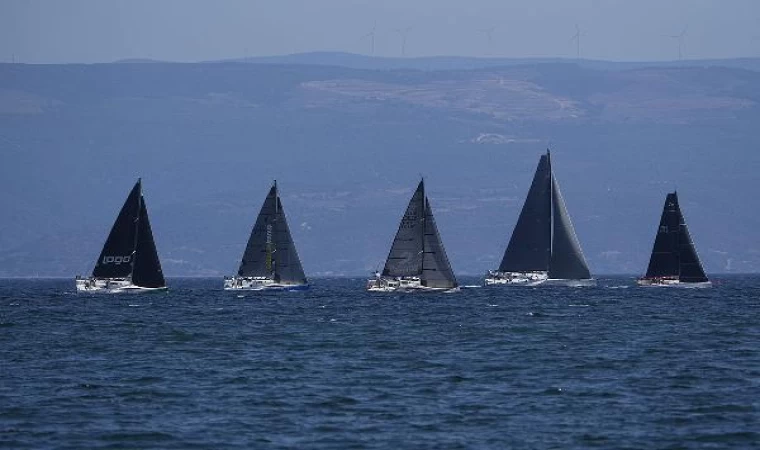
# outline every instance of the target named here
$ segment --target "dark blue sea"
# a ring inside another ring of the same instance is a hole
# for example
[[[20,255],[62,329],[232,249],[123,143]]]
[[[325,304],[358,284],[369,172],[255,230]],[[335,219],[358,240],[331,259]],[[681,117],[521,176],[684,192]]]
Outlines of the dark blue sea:
[[[566,288],[466,289],[457,294],[387,295],[364,293],[362,279],[316,279],[310,292],[242,295],[221,291],[221,279],[171,279],[169,293],[141,295],[77,295],[72,280],[0,280],[0,447],[19,449],[151,448],[162,449],[578,449],[593,448],[616,449],[743,449],[760,447],[760,277],[723,277],[710,289],[638,288],[632,278],[602,279],[598,288]]]

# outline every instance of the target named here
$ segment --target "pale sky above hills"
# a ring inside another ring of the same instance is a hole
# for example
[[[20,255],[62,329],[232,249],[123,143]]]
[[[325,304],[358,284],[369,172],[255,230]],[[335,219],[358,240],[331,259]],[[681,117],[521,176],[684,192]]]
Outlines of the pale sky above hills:
[[[372,54],[371,32],[375,23],[375,56],[402,56],[402,29],[408,28],[405,56],[451,55],[518,57],[576,57],[575,24],[581,29],[581,57],[619,61],[678,59],[678,34],[686,30],[681,42],[683,58],[691,59],[760,56],[760,0],[323,0],[1,0],[0,5],[0,60],[33,63],[104,62],[128,58],[149,58],[176,61],[194,61],[315,51],[339,51]]]

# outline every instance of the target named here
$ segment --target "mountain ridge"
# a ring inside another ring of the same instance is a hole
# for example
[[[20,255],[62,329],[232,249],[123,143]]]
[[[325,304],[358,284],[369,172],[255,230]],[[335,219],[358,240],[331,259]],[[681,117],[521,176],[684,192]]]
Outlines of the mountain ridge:
[[[593,273],[644,271],[664,193],[677,186],[692,233],[708,273],[723,270],[751,272],[760,271],[760,219],[751,209],[760,159],[756,124],[760,114],[760,73],[738,68],[700,67],[654,67],[604,71],[571,63],[518,65],[510,67],[424,71],[411,69],[375,70],[323,65],[159,62],[150,64],[44,65],[0,64],[0,173],[7,185],[0,198],[0,276],[40,274],[65,276],[88,272],[130,185],[141,175],[158,247],[167,276],[233,274],[269,182],[276,177],[307,275],[358,275],[368,273],[384,260],[402,210],[421,171],[425,175],[440,231],[456,273],[478,275],[499,263],[540,154],[551,145],[564,197]]]

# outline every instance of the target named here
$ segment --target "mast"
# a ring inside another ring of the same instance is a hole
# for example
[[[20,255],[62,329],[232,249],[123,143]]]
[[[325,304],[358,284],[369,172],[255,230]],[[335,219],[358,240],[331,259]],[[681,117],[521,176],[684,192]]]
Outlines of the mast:
[[[275,203],[275,213],[273,218],[272,227],[271,238],[268,247],[269,257],[271,261],[271,265],[272,275],[274,280],[279,282],[279,277],[277,273],[277,263],[274,253],[275,255],[276,250],[274,242],[274,237],[276,236],[277,230],[276,228],[278,224],[278,217],[280,206],[279,195],[277,187],[277,180],[273,180],[273,184]]]
[[[422,244],[421,252],[422,256],[421,260],[420,273],[419,275],[421,278],[424,273],[425,257],[424,259],[425,251],[425,234],[427,221],[426,219],[427,203],[427,199],[424,186],[424,177],[421,177],[422,195],[422,212],[421,217],[422,225],[420,228],[421,235],[420,237]],[[421,280],[422,283],[422,277]]]
[[[682,214],[680,210],[680,205],[678,201],[677,191],[678,190],[674,189],[673,196],[675,200],[677,219],[677,230],[675,238],[676,258],[677,274],[680,281],[682,277],[681,274],[682,270],[681,255],[681,235],[682,229],[685,225]]]
[[[548,147],[546,152],[548,171],[549,175],[548,180],[549,186],[548,184],[550,203],[549,226],[550,231],[549,250],[549,261],[550,263],[553,254],[554,248],[554,211],[555,207],[554,196],[553,170],[551,164],[551,157],[549,148]],[[548,266],[547,269],[548,272]]]
[[[131,272],[128,278],[132,279],[134,272],[135,265],[135,261],[137,258],[137,246],[139,238],[139,225],[142,206],[142,202],[143,196],[142,192],[141,177],[139,177],[137,181],[138,191],[137,200],[136,219],[134,223],[135,232],[134,233],[134,242],[131,260],[130,259],[131,268]]]

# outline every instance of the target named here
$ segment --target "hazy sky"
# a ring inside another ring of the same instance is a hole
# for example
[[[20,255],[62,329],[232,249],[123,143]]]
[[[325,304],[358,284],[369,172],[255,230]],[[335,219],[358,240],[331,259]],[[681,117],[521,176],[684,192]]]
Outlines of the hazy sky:
[[[103,62],[126,58],[150,58],[177,61],[191,61],[327,50],[370,54],[372,40],[367,36],[376,21],[375,56],[401,56],[401,35],[396,29],[412,27],[407,36],[406,56],[450,55],[524,57],[539,56],[575,56],[575,24],[581,28],[581,57],[614,60],[661,60],[678,58],[678,38],[668,37],[687,29],[682,41],[683,58],[712,58],[760,56],[760,0],[266,0],[0,0],[0,61],[16,61],[32,63]],[[490,41],[485,30],[493,27]]]

